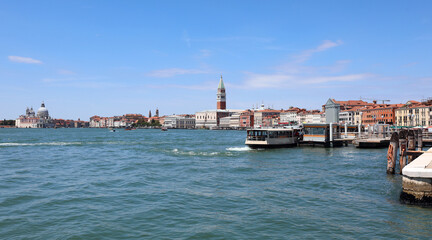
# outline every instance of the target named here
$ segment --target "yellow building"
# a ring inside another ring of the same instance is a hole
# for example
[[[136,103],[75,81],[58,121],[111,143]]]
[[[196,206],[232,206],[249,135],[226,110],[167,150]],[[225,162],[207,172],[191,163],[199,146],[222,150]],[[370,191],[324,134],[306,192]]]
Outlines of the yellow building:
[[[429,99],[428,101],[418,102],[413,100],[409,101],[403,106],[395,110],[396,124],[398,126],[432,126],[432,120],[431,116],[432,112],[432,100]]]

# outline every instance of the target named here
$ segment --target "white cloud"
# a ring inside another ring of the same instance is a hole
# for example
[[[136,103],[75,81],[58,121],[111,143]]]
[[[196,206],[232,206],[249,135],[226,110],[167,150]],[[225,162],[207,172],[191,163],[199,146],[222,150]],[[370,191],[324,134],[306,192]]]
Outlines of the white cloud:
[[[58,69],[58,73],[62,75],[73,75],[76,73],[69,70],[64,69],[60,69],[59,71]]]
[[[364,80],[374,75],[370,74],[351,74],[332,76],[317,76],[309,77],[299,76],[287,74],[263,74],[247,73],[247,76],[243,86],[240,88],[276,88],[274,89],[283,88],[293,88],[301,86],[306,86],[308,85],[313,87],[318,86],[322,84],[336,82],[351,82],[355,81]]]
[[[154,88],[160,88],[164,89],[169,88],[177,88],[193,90],[205,90],[214,91],[215,87],[215,82],[203,82],[203,83],[195,85],[188,85],[170,84],[152,85],[147,85],[144,87],[149,88],[147,87]]]
[[[148,76],[155,77],[163,78],[177,76],[175,75],[194,74],[205,74],[210,72],[207,70],[195,69],[191,69],[173,68],[169,68],[171,69],[166,69],[156,70],[149,73]]]
[[[313,54],[317,52],[321,52],[331,48],[339,46],[343,44],[344,43],[340,40],[335,41],[335,42],[328,40],[324,40],[322,44],[315,48],[306,50],[293,58],[295,58],[295,62],[300,63],[307,61]]]
[[[406,68],[414,66],[418,64],[418,62],[413,62],[406,64],[401,67]]]
[[[187,31],[183,31],[183,33],[182,40],[185,41],[188,47],[191,47],[191,38],[189,36]]]
[[[211,51],[206,49],[202,49],[201,51],[200,49],[200,54],[197,55],[197,58],[206,58],[211,56],[212,55]]]
[[[319,46],[312,49],[304,50],[299,54],[294,56],[294,60],[275,67],[274,66],[275,72],[266,74],[250,73],[246,73],[244,84],[236,87],[243,88],[291,88],[304,86],[317,87],[323,87],[325,84],[339,82],[349,82],[363,80],[373,75],[367,73],[355,74],[344,74],[343,72],[351,62],[350,60],[340,60],[330,65],[324,66],[308,66],[304,64],[314,53],[325,51],[343,44],[341,40],[335,41],[324,40]]]
[[[8,59],[12,62],[24,63],[31,64],[42,64],[42,61],[35,59],[27,57],[13,56],[8,56]]]

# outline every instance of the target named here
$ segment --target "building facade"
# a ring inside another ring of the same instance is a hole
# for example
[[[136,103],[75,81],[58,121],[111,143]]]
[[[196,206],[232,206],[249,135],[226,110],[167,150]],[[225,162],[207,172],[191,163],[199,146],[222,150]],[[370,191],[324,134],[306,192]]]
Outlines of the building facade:
[[[178,129],[191,129],[195,128],[195,120],[196,122],[195,116],[187,115],[173,115],[169,116],[165,116],[165,118],[163,126],[167,128]]]
[[[432,100],[420,102],[414,101],[409,101],[401,107],[395,110],[396,126],[405,126],[409,127],[420,126],[432,126]]]
[[[263,110],[259,110],[254,112],[254,127],[263,127],[264,125],[264,119],[265,119],[271,116],[273,118],[277,117],[278,119],[280,116],[281,110],[265,109]],[[268,125],[268,121],[269,121],[268,119],[266,125]]]
[[[402,104],[376,104],[376,105],[368,107],[361,109],[361,122],[363,125],[370,124],[368,125],[373,125],[379,123],[383,123],[392,125],[396,123],[395,120],[395,110],[402,106]]]
[[[340,104],[336,103],[334,99],[328,99],[328,100],[325,105],[325,110],[326,122],[327,124],[332,123],[338,123],[339,121]]]
[[[17,128],[51,128],[55,127],[53,120],[49,115],[48,109],[45,106],[44,102],[42,102],[41,106],[38,110],[37,114],[36,115],[33,109],[34,108],[28,108],[26,109],[26,113],[25,115],[21,115],[20,117],[16,119],[15,123]]]

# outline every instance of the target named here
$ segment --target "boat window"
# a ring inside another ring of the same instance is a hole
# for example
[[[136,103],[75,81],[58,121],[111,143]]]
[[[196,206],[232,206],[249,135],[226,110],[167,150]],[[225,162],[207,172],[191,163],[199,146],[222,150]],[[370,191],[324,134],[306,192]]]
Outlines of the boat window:
[[[324,135],[325,129],[326,128],[321,127],[319,128],[305,128],[304,130],[304,134],[307,135]]]

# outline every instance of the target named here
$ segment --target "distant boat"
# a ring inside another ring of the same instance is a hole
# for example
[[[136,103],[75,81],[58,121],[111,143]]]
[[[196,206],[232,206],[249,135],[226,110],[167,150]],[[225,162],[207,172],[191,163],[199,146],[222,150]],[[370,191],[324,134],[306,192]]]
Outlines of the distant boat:
[[[116,130],[112,128],[110,128],[110,132],[116,132]]]
[[[296,146],[298,142],[300,129],[292,127],[290,128],[285,128],[267,129],[255,128],[247,131],[247,136],[245,144],[252,148],[270,148],[283,147]]]
[[[162,127],[161,130],[162,131],[166,131],[169,130],[165,127]]]

